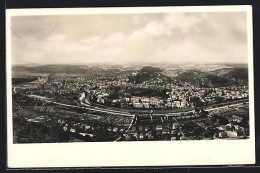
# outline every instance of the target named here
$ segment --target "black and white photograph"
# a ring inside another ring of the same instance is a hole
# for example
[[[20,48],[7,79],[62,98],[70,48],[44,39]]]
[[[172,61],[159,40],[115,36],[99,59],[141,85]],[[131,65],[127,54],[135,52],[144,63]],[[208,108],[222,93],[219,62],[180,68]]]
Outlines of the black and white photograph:
[[[8,141],[10,146],[54,146],[77,145],[98,151],[113,153],[107,146],[116,146],[122,150],[127,150],[125,154],[132,152],[147,155],[148,149],[152,152],[160,153],[160,148],[164,148],[162,152],[184,153],[195,150],[202,151],[207,149],[200,146],[220,146],[215,151],[221,150],[233,152],[230,156],[237,157],[234,162],[239,163],[254,162],[254,153],[250,147],[254,147],[254,117],[253,68],[251,8],[247,6],[178,8],[170,7],[78,9],[15,9],[7,11],[7,28],[8,128]],[[247,153],[251,159],[235,156],[240,153]],[[204,164],[215,163],[213,159],[209,159],[209,163],[204,160]],[[194,162],[196,157],[202,157],[195,154],[190,159]],[[152,159],[146,165],[154,164],[156,159]],[[104,149],[95,149],[90,147],[100,146]],[[157,164],[175,163],[171,161]],[[241,144],[239,151],[234,150]],[[99,164],[107,165],[104,160]],[[131,161],[125,165],[135,163]],[[178,160],[177,164],[184,164]],[[245,142],[249,147],[244,147]],[[221,157],[217,162],[221,162]]]

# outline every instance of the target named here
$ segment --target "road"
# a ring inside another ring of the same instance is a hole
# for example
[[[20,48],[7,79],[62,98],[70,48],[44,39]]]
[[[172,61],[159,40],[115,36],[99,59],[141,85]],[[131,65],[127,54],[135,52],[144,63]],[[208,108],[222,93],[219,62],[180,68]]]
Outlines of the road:
[[[127,116],[134,117],[135,115],[125,112],[123,112],[112,110],[100,108],[93,107],[88,104],[86,104],[81,101],[81,105],[84,105],[82,106],[78,106],[61,103],[53,101],[51,99],[44,97],[36,95],[28,95],[28,97],[35,98],[39,99],[46,102],[55,104],[57,105],[69,107],[76,108],[84,109],[99,112],[104,113],[108,113],[116,115]],[[219,109],[231,107],[241,105],[244,103],[234,103],[236,104],[227,105],[219,107],[214,108],[210,108],[204,110],[206,111],[211,111]],[[168,116],[176,114],[187,113],[194,112],[194,110],[190,110],[192,111],[180,112],[176,113],[158,114],[153,114],[156,115],[164,115]],[[126,132],[127,133],[133,124],[133,117],[132,121],[129,126]],[[121,136],[115,140],[115,142],[120,140],[123,137]],[[176,120],[174,117],[175,121],[177,121],[179,120]]]
[[[134,117],[134,114],[133,114],[126,112],[114,110],[102,108],[96,107],[91,106],[82,102],[80,104],[84,106],[78,106],[61,103],[49,100],[51,99],[49,98],[48,98],[36,95],[28,95],[28,97],[36,98],[44,101],[47,102],[62,106],[77,108],[85,109],[87,110],[99,112],[104,113],[108,113],[117,115],[128,116]],[[235,103],[233,104],[227,105],[214,108],[206,108],[205,111],[210,111],[219,109],[226,108],[239,105],[241,105],[244,103]],[[187,111],[170,113],[152,114],[155,115],[162,116],[164,115],[169,116],[184,113],[191,113],[195,111],[193,110],[189,110],[191,111]]]
[[[237,103],[233,104],[220,107],[212,108],[205,109],[205,111],[210,111],[219,109],[232,107],[240,105],[243,105],[245,103]],[[248,103],[248,102],[247,101],[247,103]]]
[[[50,100],[44,97],[36,95],[28,95],[28,97],[35,98],[39,99],[46,102],[51,103],[62,106],[70,107],[75,108],[85,109],[87,110],[99,112],[104,113],[108,113],[117,115],[128,116],[134,117],[134,115],[129,113],[117,111],[105,109],[91,107],[91,106],[84,104],[84,106],[78,106],[66,104],[53,101]]]

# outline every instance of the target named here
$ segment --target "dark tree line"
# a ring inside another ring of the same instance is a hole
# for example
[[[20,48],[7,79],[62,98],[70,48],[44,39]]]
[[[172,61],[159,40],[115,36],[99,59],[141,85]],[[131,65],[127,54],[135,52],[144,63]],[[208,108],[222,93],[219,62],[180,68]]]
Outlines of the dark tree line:
[[[30,77],[26,78],[12,78],[12,84],[15,85],[26,83],[34,81],[38,79],[38,77]]]
[[[39,122],[27,122],[23,117],[19,116],[13,118],[14,136],[14,143],[42,143],[63,142],[67,142],[71,139],[70,138],[69,132],[66,132],[56,124],[57,125],[53,124],[50,126],[46,126],[46,124]]]

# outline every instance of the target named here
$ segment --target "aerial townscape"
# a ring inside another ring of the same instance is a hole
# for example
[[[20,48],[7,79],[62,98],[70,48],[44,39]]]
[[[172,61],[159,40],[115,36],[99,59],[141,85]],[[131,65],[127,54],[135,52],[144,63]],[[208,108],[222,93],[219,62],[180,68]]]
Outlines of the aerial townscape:
[[[42,143],[65,142],[86,142],[163,141],[188,140],[249,139],[249,105],[248,68],[247,64],[162,64],[158,63],[144,64],[119,63],[111,64],[91,63],[93,64],[75,65],[58,64],[48,65],[32,64],[12,65],[12,103],[13,125],[13,143]]]

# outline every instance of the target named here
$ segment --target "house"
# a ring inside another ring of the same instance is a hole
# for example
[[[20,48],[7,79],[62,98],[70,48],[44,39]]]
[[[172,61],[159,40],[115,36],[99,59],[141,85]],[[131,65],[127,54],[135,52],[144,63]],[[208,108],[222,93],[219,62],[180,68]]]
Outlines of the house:
[[[75,133],[76,131],[76,130],[72,128],[71,127],[70,132]]]
[[[172,128],[173,130],[178,128],[179,126],[179,124],[178,123],[174,123],[172,126]]]
[[[177,138],[175,137],[171,137],[171,141],[177,140]]]
[[[145,97],[142,97],[141,100],[143,102],[149,102],[149,98]]]
[[[79,133],[79,135],[84,136],[88,135],[86,134],[88,133]]]
[[[113,130],[113,132],[117,132],[118,128],[116,127],[114,127]]]
[[[131,99],[126,97],[125,100],[127,102],[131,101],[129,100]]]
[[[173,104],[175,106],[178,108],[182,107],[181,106],[181,102],[179,101],[174,101]]]
[[[112,131],[112,128],[110,127],[107,128],[108,131]]]
[[[135,103],[133,104],[134,108],[143,108],[143,104],[141,103]]]
[[[67,126],[64,126],[63,129],[65,131],[67,131],[68,127],[67,129]]]
[[[156,125],[156,130],[162,130],[164,128],[160,125],[158,125],[157,127]]]
[[[150,107],[149,103],[143,103],[143,107],[146,109],[148,109]]]
[[[237,136],[237,132],[233,131],[226,131],[227,136],[230,138],[237,138],[238,134]]]
[[[131,98],[131,102],[134,103],[139,103],[141,98],[141,97],[132,96]]]
[[[139,139],[143,139],[144,137],[143,133],[142,132],[139,136]]]
[[[91,128],[91,126],[87,125],[85,125],[85,130],[87,130]]]
[[[232,116],[232,121],[235,122],[240,123],[241,122],[243,118],[235,115]]]

